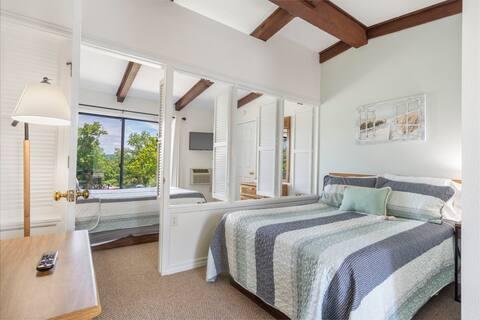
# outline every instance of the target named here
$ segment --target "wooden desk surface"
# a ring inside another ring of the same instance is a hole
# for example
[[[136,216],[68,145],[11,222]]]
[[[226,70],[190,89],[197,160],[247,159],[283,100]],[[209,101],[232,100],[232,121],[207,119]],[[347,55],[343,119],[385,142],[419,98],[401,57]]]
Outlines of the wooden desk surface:
[[[0,241],[0,319],[91,319],[100,314],[101,310],[100,306],[87,231],[76,231],[62,234],[46,235]],[[43,276],[37,276],[36,266],[43,252],[58,250],[58,259],[53,273]]]

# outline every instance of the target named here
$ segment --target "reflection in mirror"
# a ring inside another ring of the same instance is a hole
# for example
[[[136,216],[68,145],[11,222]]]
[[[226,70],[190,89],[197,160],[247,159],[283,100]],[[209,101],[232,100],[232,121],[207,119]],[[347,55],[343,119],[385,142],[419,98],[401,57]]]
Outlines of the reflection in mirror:
[[[164,80],[164,71],[161,66],[137,60],[133,61],[131,58],[82,45],[81,51],[79,105],[77,148],[77,189],[87,189],[91,192],[89,199],[78,200],[76,206],[75,229],[88,229],[92,245],[101,245],[115,241],[133,234],[138,235],[158,233],[159,218],[157,196],[157,165],[159,132],[160,92],[161,84]]]
[[[291,157],[290,153],[291,145],[291,116],[285,116],[283,121],[282,144],[281,148],[282,166],[282,183],[287,185],[290,181],[290,169]],[[286,195],[282,193],[283,197]]]
[[[170,196],[169,205],[199,204],[227,200],[228,186],[226,179],[227,175],[228,133],[228,122],[230,111],[232,86],[218,81],[211,80],[190,74],[174,72],[173,94],[174,110],[171,132],[170,187]]]
[[[275,197],[276,191],[276,178],[275,151],[278,143],[277,134],[277,118],[279,102],[278,98],[264,94],[240,89],[237,94],[239,98],[235,114],[235,120],[236,140],[233,146],[237,156],[235,160],[236,166],[237,180],[236,200],[249,200]]]
[[[308,105],[285,100],[284,109],[282,140],[282,169],[282,196],[293,196],[313,194],[315,181],[313,168],[314,146],[314,110],[313,106]]]

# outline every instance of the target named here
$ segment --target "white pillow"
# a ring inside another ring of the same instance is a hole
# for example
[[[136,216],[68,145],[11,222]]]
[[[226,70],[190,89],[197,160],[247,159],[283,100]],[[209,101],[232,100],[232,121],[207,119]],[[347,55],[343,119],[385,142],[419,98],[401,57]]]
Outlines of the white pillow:
[[[456,222],[460,222],[462,219],[461,196],[461,191],[462,185],[453,181],[453,180],[445,178],[424,177],[404,176],[397,175],[391,174],[384,174],[383,177],[390,180],[406,182],[429,184],[437,186],[448,186],[452,187],[455,191],[454,195],[445,205],[442,210],[442,215],[444,219]]]

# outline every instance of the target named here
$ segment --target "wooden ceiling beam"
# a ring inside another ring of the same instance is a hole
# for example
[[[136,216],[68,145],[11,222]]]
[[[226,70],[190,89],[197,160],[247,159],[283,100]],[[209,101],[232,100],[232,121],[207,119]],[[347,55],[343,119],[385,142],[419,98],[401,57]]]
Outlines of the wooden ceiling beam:
[[[215,83],[211,81],[206,79],[201,79],[191,88],[179,99],[175,102],[175,110],[178,111],[182,110],[184,108],[197,97],[201,94],[213,84]]]
[[[368,39],[374,38],[389,34],[430,22],[460,13],[462,12],[462,0],[448,0],[398,17],[380,23],[367,28],[367,33]],[[319,57],[320,63],[327,61],[352,47],[341,41],[320,52]]]
[[[264,94],[253,92],[250,93],[238,100],[237,104],[237,108],[239,108],[245,105],[262,96]]]
[[[369,27],[367,33],[369,39],[389,34],[413,27],[457,14],[462,12],[462,0],[449,0],[412,12],[383,22]]]
[[[351,48],[351,46],[341,41],[338,42],[325,49],[319,53],[319,62],[322,63],[329,60],[338,55]]]
[[[117,102],[123,103],[127,95],[130,88],[133,83],[138,72],[141,66],[141,64],[130,61],[129,61],[122,79],[116,94],[117,98]]]
[[[293,16],[298,17],[316,26],[326,32],[334,36],[353,47],[360,47],[368,43],[366,31],[363,25],[349,15],[345,14],[342,10],[338,10],[338,8],[327,1],[314,1],[314,3],[301,0],[269,0]]]
[[[257,27],[250,35],[261,40],[266,41],[269,39],[281,29],[291,21],[294,17],[282,8],[277,8],[274,12]]]

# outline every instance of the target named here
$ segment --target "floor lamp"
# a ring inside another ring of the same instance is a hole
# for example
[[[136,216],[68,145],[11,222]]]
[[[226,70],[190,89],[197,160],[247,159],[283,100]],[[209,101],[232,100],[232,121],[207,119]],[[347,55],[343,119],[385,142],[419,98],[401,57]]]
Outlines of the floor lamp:
[[[12,126],[17,126],[19,122],[24,122],[23,161],[23,172],[24,186],[23,190],[24,224],[24,237],[30,236],[30,153],[29,124],[33,124],[57,126],[70,126],[70,108],[66,98],[62,92],[58,87],[51,84],[50,80],[45,76],[40,83],[32,84],[27,85],[19,99],[12,115]]]

